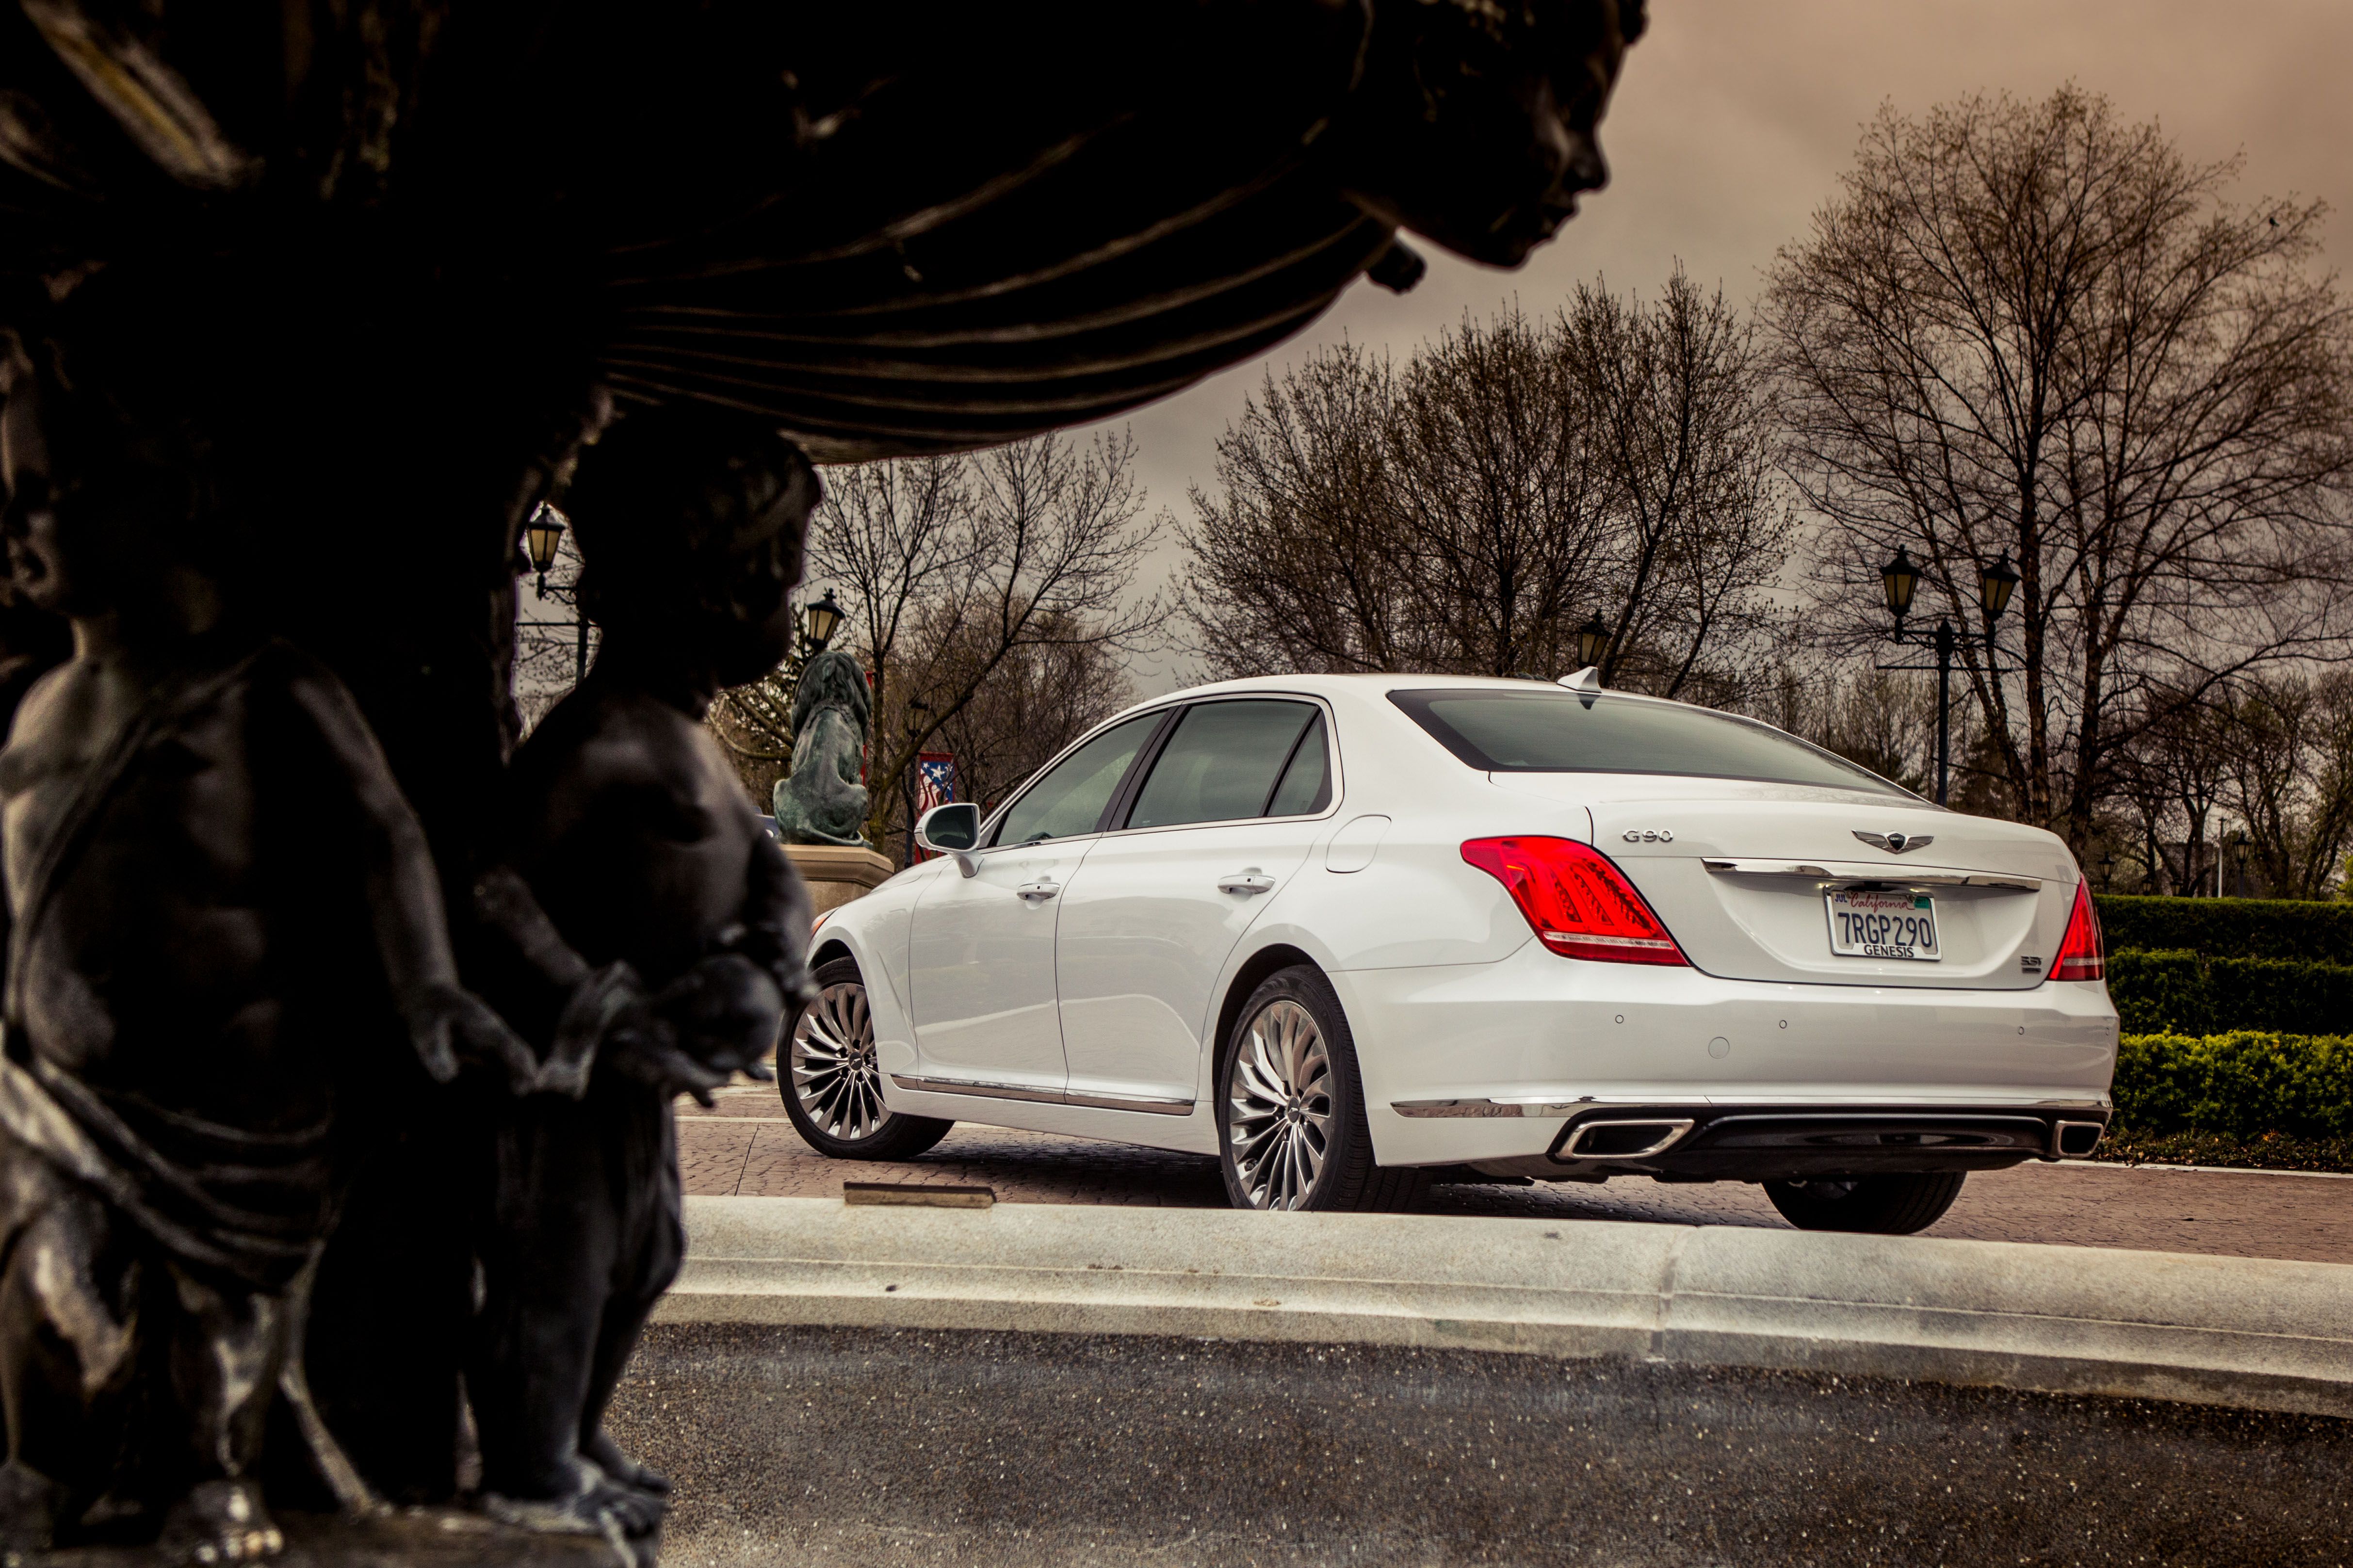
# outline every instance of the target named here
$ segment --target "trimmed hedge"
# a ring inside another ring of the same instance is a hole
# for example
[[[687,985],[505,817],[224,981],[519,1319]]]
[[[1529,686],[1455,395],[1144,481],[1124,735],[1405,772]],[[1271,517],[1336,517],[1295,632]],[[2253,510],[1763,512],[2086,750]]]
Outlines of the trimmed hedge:
[[[2114,1092],[2119,1126],[2145,1132],[2201,1131],[2253,1141],[2271,1132],[2313,1141],[2353,1139],[2353,1039],[2236,1030],[2213,1036],[2126,1035],[2120,1041]]]
[[[2151,897],[2101,895],[2094,899],[2109,952],[2124,950],[2189,951],[2212,957],[2298,960],[2353,964],[2353,902]]]
[[[2353,1035],[2353,964],[2265,959],[2209,957],[2194,952],[2112,951],[2107,962],[2108,987],[2125,1033],[2203,1036],[2244,1028],[2315,1036]]]

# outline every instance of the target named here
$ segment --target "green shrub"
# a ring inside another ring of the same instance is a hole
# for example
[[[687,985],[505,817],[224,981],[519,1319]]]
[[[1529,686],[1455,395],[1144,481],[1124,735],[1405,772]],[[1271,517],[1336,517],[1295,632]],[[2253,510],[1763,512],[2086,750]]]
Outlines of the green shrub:
[[[2271,1131],[2309,1141],[2353,1138],[2353,1039],[2238,1030],[2211,1036],[2129,1034],[2121,1038],[2114,1091],[2119,1125],[2145,1132],[2197,1131],[2249,1140]]]
[[[2298,960],[2353,964],[2353,902],[2164,898],[2106,895],[2095,900],[2109,950],[2191,951],[2212,957]]]
[[[2107,971],[2109,989],[2126,1033],[2169,1033],[2200,1036],[2246,1028],[2318,1037],[2353,1033],[2353,964],[2242,958],[2211,958],[2188,951],[2118,951],[2110,954]]]

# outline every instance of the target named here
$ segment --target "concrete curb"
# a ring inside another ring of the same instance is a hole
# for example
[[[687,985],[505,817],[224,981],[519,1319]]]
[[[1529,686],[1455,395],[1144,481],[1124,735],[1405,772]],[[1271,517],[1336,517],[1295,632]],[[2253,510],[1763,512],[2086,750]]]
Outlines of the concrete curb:
[[[689,1197],[689,1259],[656,1321],[1164,1335],[1317,1342],[1354,1342],[1811,1371],[2173,1400],[2330,1415],[2353,1415],[2353,1266],[2015,1244],[1618,1223],[1001,1205],[987,1211],[848,1206],[831,1199]]]

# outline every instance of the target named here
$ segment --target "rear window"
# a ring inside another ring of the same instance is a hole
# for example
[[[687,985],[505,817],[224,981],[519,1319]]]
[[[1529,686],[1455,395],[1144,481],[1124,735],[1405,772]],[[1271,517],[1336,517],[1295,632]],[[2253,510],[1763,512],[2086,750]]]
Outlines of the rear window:
[[[1424,689],[1391,691],[1390,700],[1466,764],[1484,771],[1641,773],[1742,779],[1859,790],[1912,798],[1908,793],[1851,763],[1762,723],[1710,710],[1593,694],[1534,689],[1525,691]]]

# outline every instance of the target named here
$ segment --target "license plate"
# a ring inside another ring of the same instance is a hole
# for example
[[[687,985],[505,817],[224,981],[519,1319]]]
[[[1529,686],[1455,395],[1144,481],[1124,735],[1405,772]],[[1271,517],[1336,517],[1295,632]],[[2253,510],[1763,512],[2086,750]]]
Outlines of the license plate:
[[[1940,961],[1933,898],[1907,892],[1831,891],[1826,894],[1831,948],[1833,954],[1884,960]]]

